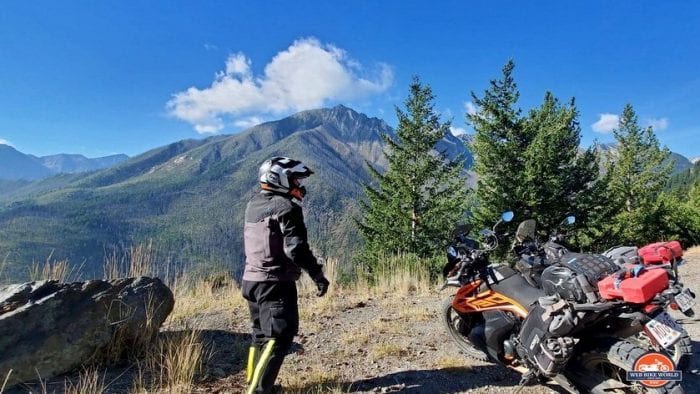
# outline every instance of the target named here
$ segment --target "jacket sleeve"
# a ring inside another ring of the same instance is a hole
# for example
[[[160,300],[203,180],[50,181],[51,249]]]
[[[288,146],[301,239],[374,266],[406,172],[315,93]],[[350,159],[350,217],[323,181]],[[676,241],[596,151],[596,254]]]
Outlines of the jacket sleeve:
[[[299,267],[305,269],[313,279],[322,272],[322,267],[317,261],[310,249],[307,237],[307,230],[305,226],[302,210],[303,209],[294,203],[292,209],[279,216],[278,219],[284,238],[284,251],[287,257],[293,261]]]

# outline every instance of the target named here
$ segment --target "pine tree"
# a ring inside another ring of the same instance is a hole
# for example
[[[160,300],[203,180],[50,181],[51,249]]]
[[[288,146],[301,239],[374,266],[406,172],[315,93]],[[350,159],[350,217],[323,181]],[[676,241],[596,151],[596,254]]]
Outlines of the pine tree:
[[[467,120],[474,128],[475,134],[470,147],[474,157],[474,170],[477,175],[476,204],[474,208],[472,221],[477,228],[491,227],[503,211],[513,210],[518,217],[528,208],[524,204],[526,192],[523,187],[523,176],[525,165],[524,153],[532,139],[532,130],[524,130],[520,109],[516,108],[519,92],[513,78],[514,62],[510,59],[503,68],[501,79],[490,81],[490,87],[484,93],[483,97],[478,97],[472,92],[472,99],[478,108],[478,112],[467,115]]]
[[[579,228],[585,225],[594,202],[591,197],[597,194],[598,186],[596,182],[599,174],[598,160],[593,147],[581,153],[579,151],[581,132],[578,120],[578,113],[573,99],[565,106],[561,105],[551,92],[547,92],[541,106],[531,111],[523,123],[525,134],[533,138],[522,154],[524,158],[524,171],[521,182],[525,195],[524,204],[530,209],[542,232],[549,233],[560,224],[567,214],[576,214]]]
[[[610,162],[607,175],[609,180],[607,195],[608,204],[616,211],[606,228],[606,239],[609,244],[629,243],[638,244],[655,240],[659,237],[660,226],[664,226],[664,216],[658,200],[659,195],[668,179],[673,165],[668,159],[671,152],[666,148],[660,148],[659,143],[651,127],[641,128],[638,124],[637,116],[632,106],[628,103],[624,108],[617,127],[613,132],[617,142],[617,148]]]
[[[546,92],[542,105],[530,111],[526,117],[521,117],[520,110],[515,107],[519,94],[512,76],[514,63],[510,61],[503,67],[503,77],[499,80],[491,81],[491,85],[482,98],[471,94],[479,109],[478,113],[468,115],[468,119],[475,128],[475,136],[471,147],[475,157],[475,170],[478,180],[474,221],[478,227],[491,226],[503,211],[511,210],[515,212],[517,222],[523,219],[534,218],[538,221],[538,229],[543,233],[548,233],[570,213],[576,214],[579,227],[586,222],[600,187],[597,181],[599,171],[597,158],[593,148],[579,154],[581,130],[578,121],[578,113],[573,98],[568,105],[561,105],[551,92]]]
[[[449,122],[441,123],[433,108],[434,97],[431,88],[414,78],[410,85],[409,96],[405,102],[405,112],[397,107],[398,126],[395,137],[385,134],[384,139],[388,146],[385,152],[389,163],[387,171],[383,174],[370,166],[370,170],[377,183],[377,187],[365,185],[367,201],[362,203],[362,217],[357,223],[364,242],[363,256],[371,265],[372,259],[383,254],[413,253],[421,257],[428,257],[442,251],[452,230],[464,215],[467,201],[467,192],[465,179],[461,174],[464,159],[449,160],[444,153],[434,151],[436,145],[449,131]]]

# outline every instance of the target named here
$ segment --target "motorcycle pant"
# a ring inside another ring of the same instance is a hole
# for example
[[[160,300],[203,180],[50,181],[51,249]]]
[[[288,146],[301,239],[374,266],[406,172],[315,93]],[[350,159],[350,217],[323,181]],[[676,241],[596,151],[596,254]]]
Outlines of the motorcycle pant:
[[[249,352],[247,374],[249,388],[246,394],[265,394],[270,393],[285,357],[292,343],[293,337],[297,334],[299,321],[296,284],[292,281],[276,282],[258,282],[242,281],[242,288],[243,296],[248,302],[252,325],[252,344]]]

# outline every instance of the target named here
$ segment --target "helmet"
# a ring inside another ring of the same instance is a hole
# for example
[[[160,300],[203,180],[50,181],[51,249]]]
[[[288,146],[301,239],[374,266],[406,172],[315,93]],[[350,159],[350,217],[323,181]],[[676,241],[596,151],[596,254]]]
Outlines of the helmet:
[[[285,157],[274,157],[265,161],[261,166],[259,170],[259,180],[263,189],[287,193],[301,200],[306,195],[306,188],[300,185],[299,180],[309,176],[314,173],[305,165],[299,161]]]

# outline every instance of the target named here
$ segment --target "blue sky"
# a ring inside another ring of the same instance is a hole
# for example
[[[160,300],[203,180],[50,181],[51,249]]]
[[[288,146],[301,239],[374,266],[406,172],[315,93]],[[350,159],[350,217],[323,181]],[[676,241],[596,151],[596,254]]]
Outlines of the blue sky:
[[[626,102],[633,104],[642,125],[654,125],[659,141],[687,157],[700,156],[700,17],[698,2],[602,1],[569,2],[469,1],[415,2],[401,1],[294,2],[192,1],[9,1],[0,6],[0,140],[30,154],[80,153],[90,157],[119,153],[132,155],[185,138],[201,138],[218,133],[235,133],[258,121],[278,119],[299,110],[343,104],[396,125],[394,106],[403,104],[411,77],[417,75],[434,89],[436,107],[456,128],[470,130],[464,121],[472,90],[480,95],[510,57],[516,62],[515,77],[521,92],[520,106],[525,111],[539,104],[548,89],[563,101],[575,96],[579,111],[584,143],[612,141],[610,130]]]

